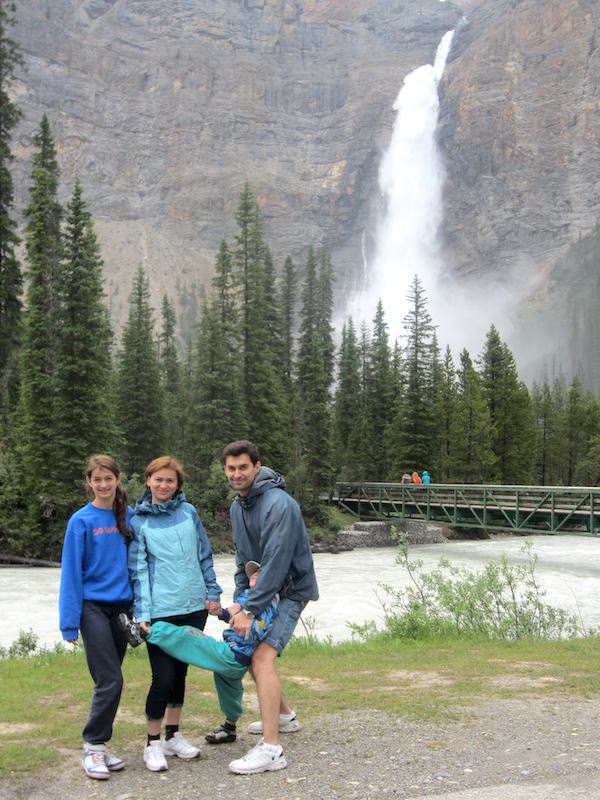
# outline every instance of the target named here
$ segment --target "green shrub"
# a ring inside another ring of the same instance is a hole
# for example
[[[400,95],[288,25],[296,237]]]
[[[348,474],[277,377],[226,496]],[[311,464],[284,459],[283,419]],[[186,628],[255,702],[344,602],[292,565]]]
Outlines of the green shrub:
[[[425,574],[420,560],[410,561],[406,544],[400,546],[397,561],[411,578],[409,586],[399,589],[386,585],[382,586],[388,598],[383,604],[385,615],[385,631],[394,637],[413,639],[482,636],[492,639],[511,640],[530,638],[543,639],[558,639],[569,638],[587,634],[574,615],[544,602],[545,591],[538,584],[535,574],[537,558],[533,553],[531,543],[527,542],[522,550],[527,554],[527,563],[523,565],[511,565],[506,558],[490,562],[478,573],[454,566],[446,559],[441,560],[437,569]],[[365,638],[373,633],[373,629],[361,630],[354,628],[354,633]]]

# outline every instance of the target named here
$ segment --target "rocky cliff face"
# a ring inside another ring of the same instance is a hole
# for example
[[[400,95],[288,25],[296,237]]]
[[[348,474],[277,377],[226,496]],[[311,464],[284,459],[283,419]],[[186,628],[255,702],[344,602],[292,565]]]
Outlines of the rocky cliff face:
[[[78,173],[94,214],[105,258],[110,306],[116,320],[124,319],[131,276],[138,263],[147,267],[155,300],[167,291],[190,319],[202,289],[208,287],[214,256],[222,237],[231,241],[235,231],[234,212],[243,181],[248,178],[262,206],[267,237],[279,265],[288,253],[301,261],[310,242],[330,248],[338,275],[337,294],[342,298],[361,271],[365,232],[371,231],[378,200],[377,169],[393,125],[392,104],[406,74],[431,61],[443,33],[457,28],[440,90],[441,104],[438,136],[446,165],[444,243],[448,267],[462,279],[528,275],[513,303],[536,319],[531,358],[536,358],[538,340],[547,340],[543,311],[573,301],[578,271],[577,240],[594,230],[600,211],[600,58],[597,42],[600,8],[596,0],[459,0],[456,4],[432,0],[17,0],[16,38],[22,45],[28,71],[15,90],[25,116],[16,136],[18,203],[25,205],[32,134],[46,112],[58,143],[65,200]],[[570,287],[568,296],[560,293],[565,281]]]
[[[594,226],[600,212],[600,144],[597,133],[600,120],[600,54],[596,43],[599,15],[598,3],[587,0],[554,0],[550,3],[537,0],[501,0],[476,4],[468,13],[469,22],[458,29],[446,76],[440,132],[448,173],[445,233],[453,266],[461,273],[500,270],[524,259],[535,264],[538,272],[552,264],[571,242]]]
[[[459,25],[444,78],[439,133],[448,175],[445,191],[445,252],[452,269],[463,277],[496,276],[515,281],[527,277],[513,303],[520,308],[517,336],[529,346],[520,345],[523,365],[530,364],[530,378],[538,372],[540,359],[559,367],[569,376],[582,367],[591,386],[600,387],[600,373],[585,366],[590,356],[574,357],[582,339],[567,322],[575,311],[592,315],[577,327],[586,329],[600,308],[575,302],[574,274],[581,273],[583,293],[589,276],[582,262],[578,267],[576,242],[594,229],[600,215],[600,54],[597,44],[600,10],[595,0],[496,0],[471,3],[466,24]],[[562,309],[567,303],[571,306],[565,315]]]
[[[28,69],[17,89],[19,104],[26,115],[15,139],[20,204],[26,203],[32,134],[46,112],[57,142],[65,196],[78,174],[97,223],[107,274],[107,289],[114,317],[124,319],[131,275],[140,262],[148,269],[155,299],[166,293],[193,306],[199,286],[208,284],[214,256],[223,236],[230,240],[235,230],[234,212],[244,179],[249,179],[264,213],[266,235],[278,264],[289,254],[301,260],[310,242],[330,248],[343,287],[362,266],[361,239],[377,196],[377,166],[393,122],[392,103],[406,73],[433,58],[440,37],[457,22],[458,9],[435,0],[218,0],[16,0],[18,23],[13,36],[22,46]]]

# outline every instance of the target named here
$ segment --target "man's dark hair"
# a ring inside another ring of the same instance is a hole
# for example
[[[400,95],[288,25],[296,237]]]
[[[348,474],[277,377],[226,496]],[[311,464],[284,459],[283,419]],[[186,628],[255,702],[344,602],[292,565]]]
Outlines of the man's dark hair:
[[[260,460],[257,446],[248,440],[237,440],[226,445],[222,452],[221,459],[223,465],[225,464],[227,457],[231,456],[236,457],[244,454],[248,455],[253,465],[255,465]]]

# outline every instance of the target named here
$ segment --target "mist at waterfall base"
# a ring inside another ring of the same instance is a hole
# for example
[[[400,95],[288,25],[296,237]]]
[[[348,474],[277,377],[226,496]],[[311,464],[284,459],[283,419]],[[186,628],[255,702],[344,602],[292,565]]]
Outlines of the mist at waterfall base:
[[[501,279],[455,279],[446,267],[439,237],[443,216],[443,200],[444,168],[436,140],[439,107],[438,88],[451,46],[454,31],[448,31],[440,42],[433,65],[425,64],[407,75],[393,105],[396,115],[389,147],[383,155],[379,171],[382,210],[375,234],[374,256],[369,259],[363,251],[364,283],[349,301],[339,325],[349,316],[357,325],[364,321],[369,325],[373,319],[379,299],[383,302],[391,341],[400,340],[403,332],[403,319],[409,307],[406,296],[416,274],[419,278],[426,294],[429,312],[437,329],[438,342],[443,350],[448,344],[455,356],[465,347],[474,355],[481,351],[491,323],[498,328],[503,339],[510,340],[513,324],[512,315],[516,298],[527,293],[528,271],[520,268],[504,272]]]

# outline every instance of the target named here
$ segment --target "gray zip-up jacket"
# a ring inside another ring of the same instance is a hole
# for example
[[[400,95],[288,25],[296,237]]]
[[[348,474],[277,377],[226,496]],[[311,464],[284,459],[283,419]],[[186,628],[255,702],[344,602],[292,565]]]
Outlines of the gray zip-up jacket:
[[[318,588],[307,531],[297,502],[286,492],[284,479],[268,467],[261,467],[247,496],[238,495],[231,506],[230,513],[236,552],[235,597],[249,586],[244,566],[251,559],[261,564],[260,575],[256,585],[250,592],[245,607],[256,615],[262,612],[270,603],[277,593],[283,598],[304,602],[318,599]]]

